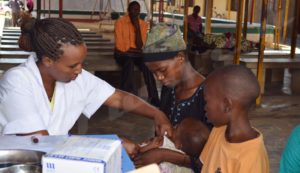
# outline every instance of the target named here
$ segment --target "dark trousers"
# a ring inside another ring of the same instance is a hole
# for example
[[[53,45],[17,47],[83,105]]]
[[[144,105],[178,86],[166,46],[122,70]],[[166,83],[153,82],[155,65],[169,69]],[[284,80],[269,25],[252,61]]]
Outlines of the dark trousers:
[[[143,74],[144,80],[147,87],[149,101],[156,106],[157,106],[158,102],[158,92],[156,87],[156,83],[154,77],[152,73],[147,67],[143,61],[143,57],[130,57],[126,55],[115,53],[115,59],[118,65],[122,67],[121,82],[121,89],[125,91],[133,93],[133,94],[137,95],[137,87],[135,83],[134,70],[134,68],[135,64],[138,68]]]

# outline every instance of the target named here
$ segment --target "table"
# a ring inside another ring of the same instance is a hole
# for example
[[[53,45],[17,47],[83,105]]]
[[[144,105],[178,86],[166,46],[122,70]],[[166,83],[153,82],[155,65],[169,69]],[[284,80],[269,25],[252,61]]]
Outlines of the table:
[[[58,145],[62,144],[64,140],[69,137],[67,135],[63,135],[61,136],[37,136],[38,140],[39,138],[39,143],[36,144],[31,142],[31,136],[0,136],[0,150],[15,149],[20,149],[31,150],[48,152]],[[132,162],[126,152],[124,148],[122,146],[122,172],[125,173],[129,171],[134,170],[135,168]],[[84,135],[84,136],[96,138],[98,138],[119,139],[117,135],[113,134],[108,134],[110,135]]]

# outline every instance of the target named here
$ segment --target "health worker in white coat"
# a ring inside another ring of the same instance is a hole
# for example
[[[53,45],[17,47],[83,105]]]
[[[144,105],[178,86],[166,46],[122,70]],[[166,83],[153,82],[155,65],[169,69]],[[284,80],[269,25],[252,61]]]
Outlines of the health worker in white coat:
[[[82,69],[82,65],[87,53],[87,48],[80,34],[73,24],[63,19],[53,18],[49,18],[40,20],[32,18],[23,19],[21,27],[21,35],[19,39],[19,45],[23,50],[34,52],[25,63],[11,69],[6,72],[0,83],[0,134],[29,135],[35,134],[50,135],[66,135],[79,117],[81,113],[90,118],[102,104],[115,108],[125,110],[154,119],[157,133],[162,136],[166,131],[170,137],[172,134],[171,125],[164,114],[159,110],[137,97],[126,92],[116,89],[104,81],[98,78],[92,74]]]

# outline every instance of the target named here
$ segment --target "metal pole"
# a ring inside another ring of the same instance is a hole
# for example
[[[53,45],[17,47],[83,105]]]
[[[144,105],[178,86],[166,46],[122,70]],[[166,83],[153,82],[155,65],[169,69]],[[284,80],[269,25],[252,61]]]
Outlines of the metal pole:
[[[261,87],[261,91],[263,91],[264,83],[263,66],[264,55],[265,45],[265,38],[266,28],[267,12],[267,8],[268,0],[262,0],[262,4],[261,19],[260,37],[260,45],[258,57],[257,71],[257,75],[258,81]],[[259,105],[261,104],[261,94],[260,94],[256,101],[256,104]]]
[[[184,11],[184,39],[187,44],[187,38],[188,24],[188,14],[189,0],[185,0]]]
[[[48,16],[50,19],[51,15],[51,0],[48,0]]]
[[[292,59],[295,58],[295,51],[297,40],[297,31],[298,27],[299,23],[298,25],[299,17],[298,19],[299,15],[299,12],[300,2],[299,2],[300,0],[296,0],[295,3],[294,11],[293,22],[293,28],[291,42],[291,57]]]
[[[41,1],[39,0],[37,0],[37,19],[40,19],[41,15],[40,17],[41,13]]]
[[[90,19],[92,19],[95,12],[96,6],[98,2],[98,0],[95,0],[95,1],[93,5],[93,9],[91,13]],[[101,20],[101,12],[100,14],[101,8],[99,3],[99,8],[100,6],[99,11],[99,20]]]
[[[45,4],[45,0],[43,0],[43,10],[45,10],[46,9]],[[45,16],[45,13],[43,13],[43,16]]]
[[[286,43],[286,36],[288,21],[289,7],[289,1],[291,0],[286,0],[285,11],[284,25],[283,30],[283,42]]]
[[[280,36],[281,26],[281,22],[282,6],[282,0],[278,0],[277,13],[277,21],[275,29],[275,42],[274,49],[278,49],[277,50],[279,49]]]
[[[245,9],[244,18],[243,33],[243,39],[246,39],[247,37],[247,29],[248,25],[247,27],[248,21],[248,10],[249,0],[246,0],[245,3]]]
[[[243,12],[244,0],[239,0],[238,3],[238,7],[236,26],[236,45],[235,54],[233,62],[234,64],[238,64],[240,63],[240,59],[241,43],[241,38],[242,22],[243,15],[242,12]]]
[[[59,18],[62,18],[63,14],[62,9],[63,11],[63,0],[59,0]]]
[[[150,0],[150,9],[151,13],[150,24],[150,30],[153,26],[153,19],[154,11],[153,13],[154,7],[153,9],[154,2],[153,4],[154,0]]]
[[[205,33],[211,33],[211,22],[212,12],[213,4],[213,0],[206,0],[207,9],[206,13],[207,11],[206,16],[206,20],[205,29]]]
[[[255,15],[254,11],[255,13],[255,7],[256,1],[254,0],[252,0],[251,9],[250,23],[251,25],[254,21]]]
[[[163,22],[164,20],[163,8],[164,2],[165,1],[161,0],[159,2],[159,17],[158,15],[159,19],[159,22]]]
[[[231,11],[231,0],[227,0],[227,12],[228,10],[227,18],[230,19]]]

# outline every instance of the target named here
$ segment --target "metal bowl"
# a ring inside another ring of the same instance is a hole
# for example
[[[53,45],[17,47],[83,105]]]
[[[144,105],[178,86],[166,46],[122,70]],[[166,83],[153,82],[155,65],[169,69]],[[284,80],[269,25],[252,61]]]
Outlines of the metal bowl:
[[[41,160],[42,156],[46,153],[43,152],[30,150],[0,150],[0,173],[27,173],[31,172],[32,173],[36,173],[41,172]]]
[[[16,165],[4,168],[0,168],[0,173],[42,173],[42,171],[41,166],[26,164],[18,164],[20,165]]]

